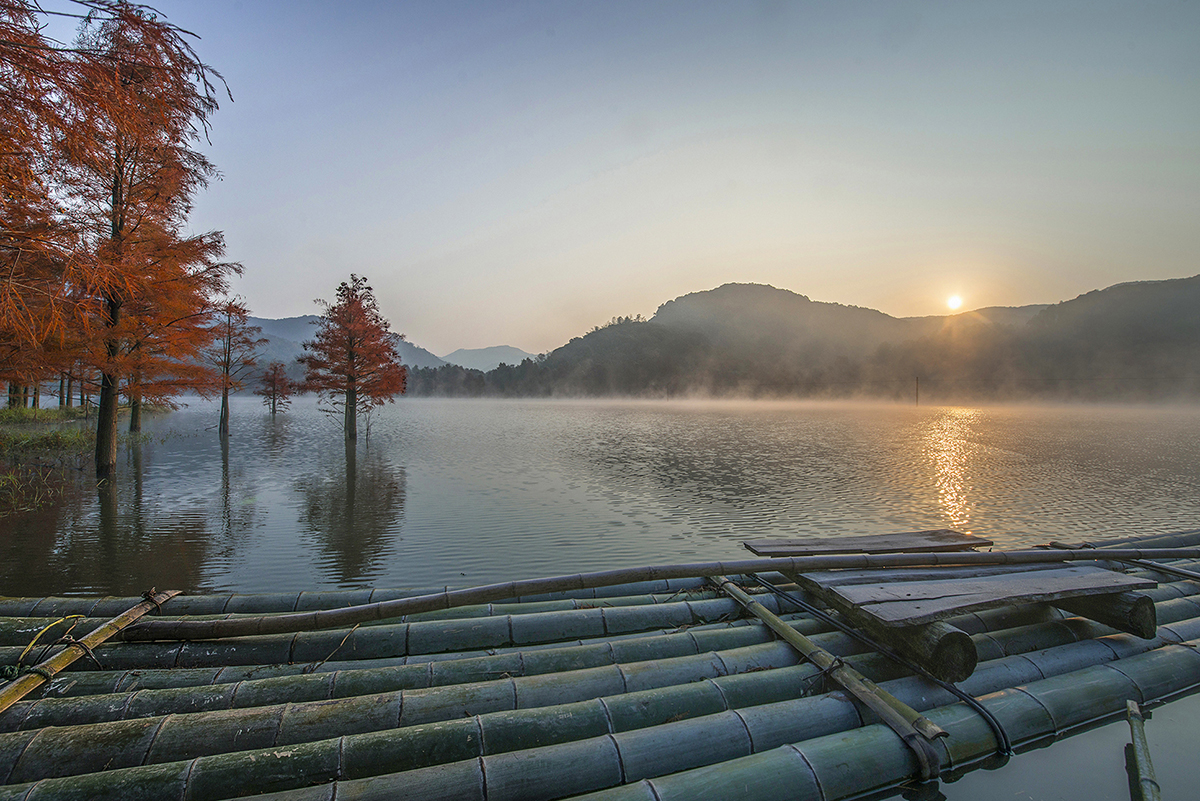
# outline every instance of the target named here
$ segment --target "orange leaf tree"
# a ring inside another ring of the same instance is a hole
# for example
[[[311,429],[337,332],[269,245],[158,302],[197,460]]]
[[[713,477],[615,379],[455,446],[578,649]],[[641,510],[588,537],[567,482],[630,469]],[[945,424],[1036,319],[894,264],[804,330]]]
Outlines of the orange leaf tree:
[[[372,290],[364,278],[352,274],[349,281],[338,285],[335,302],[318,301],[324,308],[314,340],[303,343],[307,353],[298,359],[306,368],[305,389],[318,391],[324,399],[342,410],[345,436],[350,440],[357,439],[357,412],[370,410],[405,392],[407,375],[406,369],[400,362],[394,343],[402,337],[389,333],[389,324],[379,311]]]
[[[219,262],[224,243],[219,233],[183,236],[192,196],[215,175],[215,168],[191,145],[207,128],[207,119],[217,106],[209,76],[216,74],[200,62],[181,31],[145,7],[122,2],[93,2],[94,13],[84,25],[63,91],[69,115],[59,144],[61,164],[57,177],[66,201],[63,215],[82,236],[84,257],[71,285],[91,315],[88,359],[101,375],[96,446],[96,475],[107,478],[116,464],[117,410],[121,381],[133,382],[136,394],[146,391],[165,371],[168,385],[202,384],[206,377],[195,372],[196,356],[210,340],[209,314],[214,298],[225,290],[227,276],[241,267]]]
[[[68,329],[72,322],[64,277],[76,239],[61,218],[61,208],[53,184],[55,142],[64,136],[63,95],[59,88],[65,76],[68,56],[50,45],[41,33],[40,9],[25,0],[0,0],[0,380],[28,385],[52,373],[63,345],[73,338]]]
[[[249,324],[249,312],[243,302],[236,298],[230,298],[219,304],[215,309],[214,342],[205,352],[205,357],[220,377],[221,395],[221,407],[219,423],[219,436],[229,436],[229,391],[243,387],[241,378],[257,364],[255,354],[267,340],[258,336],[261,332],[261,328]]]
[[[270,363],[260,380],[260,387],[254,390],[255,395],[262,396],[263,402],[270,410],[273,418],[279,409],[286,409],[291,403],[290,396],[295,388],[293,383],[287,375],[285,365],[281,362],[276,361]]]

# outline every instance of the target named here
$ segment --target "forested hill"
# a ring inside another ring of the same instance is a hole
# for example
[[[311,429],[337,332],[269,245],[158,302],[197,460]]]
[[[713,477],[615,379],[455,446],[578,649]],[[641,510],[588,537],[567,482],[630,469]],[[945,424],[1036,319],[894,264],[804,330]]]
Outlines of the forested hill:
[[[1052,398],[1144,400],[1200,397],[1200,275],[1192,278],[1122,284],[1050,306],[984,309],[950,316],[898,319],[871,309],[813,301],[802,295],[763,285],[730,284],[663,303],[652,319],[618,318],[544,356],[483,373],[454,366],[412,371],[409,390],[416,394],[527,396],[625,396],[870,397],[912,398],[919,378],[922,397],[930,400]]]

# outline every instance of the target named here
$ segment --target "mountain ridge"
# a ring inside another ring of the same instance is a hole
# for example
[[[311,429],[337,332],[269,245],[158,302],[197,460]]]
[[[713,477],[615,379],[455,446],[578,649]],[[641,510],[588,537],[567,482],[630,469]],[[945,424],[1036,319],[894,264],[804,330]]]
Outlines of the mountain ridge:
[[[575,338],[541,358],[472,375],[457,367],[440,368],[437,374],[415,371],[413,387],[416,394],[448,394],[562,396],[668,396],[691,395],[755,397],[904,397],[919,379],[923,398],[1001,399],[1034,397],[1131,399],[1200,396],[1200,277],[1122,283],[1054,304],[985,308],[943,316],[896,318],[874,309],[816,301],[794,292],[760,284],[728,284],[665,301],[649,320],[620,318]]]

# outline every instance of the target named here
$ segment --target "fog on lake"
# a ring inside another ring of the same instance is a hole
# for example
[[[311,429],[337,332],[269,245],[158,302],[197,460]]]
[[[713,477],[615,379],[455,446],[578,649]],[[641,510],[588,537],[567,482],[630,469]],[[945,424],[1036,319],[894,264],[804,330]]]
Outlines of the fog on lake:
[[[458,586],[626,566],[749,557],[740,541],[761,536],[825,537],[946,527],[990,537],[1002,547],[1159,533],[1200,527],[1200,411],[1194,408],[1062,407],[927,407],[794,402],[667,401],[535,401],[404,399],[375,412],[356,449],[347,450],[337,423],[304,397],[273,420],[253,397],[233,399],[232,433],[226,449],[216,434],[217,408],[203,400],[147,421],[142,442],[123,449],[116,483],[98,488],[87,470],[68,471],[60,504],[0,520],[0,585],[5,596],[86,593],[136,594],[152,586],[193,591],[278,591],[321,588]]]

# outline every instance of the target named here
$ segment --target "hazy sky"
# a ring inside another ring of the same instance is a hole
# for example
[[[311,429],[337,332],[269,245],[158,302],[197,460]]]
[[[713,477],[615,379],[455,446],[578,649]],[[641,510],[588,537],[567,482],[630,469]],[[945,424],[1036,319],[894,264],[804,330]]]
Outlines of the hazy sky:
[[[198,53],[225,76],[234,95],[213,118],[212,144],[203,148],[225,176],[197,199],[193,227],[225,231],[229,257],[246,266],[235,287],[259,317],[311,314],[351,272],[367,275],[393,328],[441,356],[457,348],[509,344],[534,352],[549,350],[616,315],[651,314],[665,300],[732,281],[768,283],[822,300],[872,307],[897,316],[947,313],[946,297],[960,293],[965,308],[1054,302],[1118,282],[1200,274],[1200,3],[1190,2],[702,3],[698,2],[409,3],[147,0],[173,22],[200,35]]]

